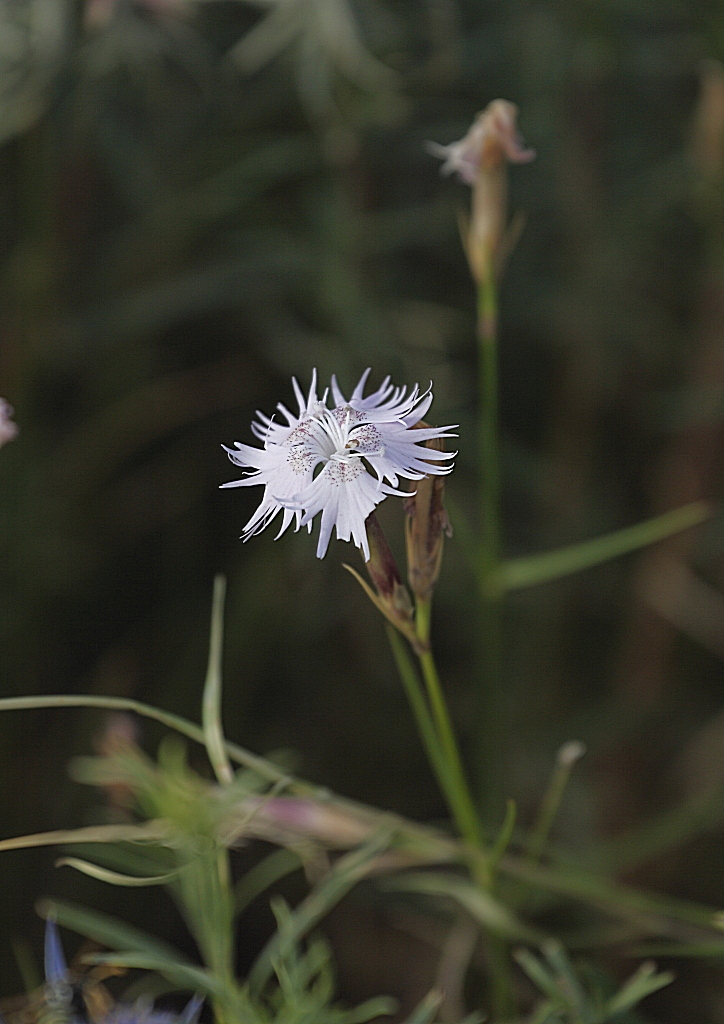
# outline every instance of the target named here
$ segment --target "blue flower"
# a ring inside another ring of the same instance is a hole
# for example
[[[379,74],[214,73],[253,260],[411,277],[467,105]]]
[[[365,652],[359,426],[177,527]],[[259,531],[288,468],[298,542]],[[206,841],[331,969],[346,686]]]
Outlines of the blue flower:
[[[89,1017],[81,986],[75,983],[69,971],[55,921],[49,917],[46,924],[44,958],[45,977],[44,998],[48,1017],[65,1024],[88,1024]],[[202,997],[194,996],[179,1015],[169,1011],[153,1009],[153,1003],[142,998],[133,1003],[117,1003],[99,1020],[94,1020],[94,1024],[196,1024],[204,1001]]]

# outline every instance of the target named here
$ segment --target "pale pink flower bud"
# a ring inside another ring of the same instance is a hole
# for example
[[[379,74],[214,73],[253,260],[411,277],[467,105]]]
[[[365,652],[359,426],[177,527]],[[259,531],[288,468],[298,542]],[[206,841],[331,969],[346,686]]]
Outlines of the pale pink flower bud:
[[[445,146],[434,143],[427,143],[428,152],[445,160],[440,172],[447,174],[455,172],[473,189],[471,221],[464,240],[473,277],[480,283],[494,270],[496,260],[506,228],[507,204],[507,184],[506,163],[527,163],[535,157],[535,151],[524,147],[517,129],[518,107],[511,102],[499,99],[491,102],[476,118],[467,134],[460,140]]]

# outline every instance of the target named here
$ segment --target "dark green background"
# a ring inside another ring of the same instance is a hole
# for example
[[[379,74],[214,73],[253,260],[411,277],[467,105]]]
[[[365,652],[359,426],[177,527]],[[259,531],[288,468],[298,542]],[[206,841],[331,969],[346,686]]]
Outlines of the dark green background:
[[[477,520],[475,298],[458,239],[457,218],[470,199],[467,187],[441,178],[423,143],[462,137],[476,112],[499,95],[519,104],[521,130],[538,159],[511,172],[511,205],[528,219],[502,290],[501,397],[505,551],[512,556],[583,540],[699,497],[719,496],[724,404],[724,227],[720,170],[696,161],[692,139],[703,82],[724,41],[721,4],[699,0],[360,1],[352,5],[365,46],[395,72],[395,81],[360,83],[346,62],[328,64],[313,32],[249,76],[224,57],[261,14],[243,2],[189,3],[182,18],[151,3],[117,4],[106,24],[91,30],[78,3],[65,6],[57,34],[37,0],[4,1],[0,13],[16,40],[0,73],[0,391],[15,407],[21,435],[0,453],[0,675],[3,695],[80,692],[133,696],[197,719],[204,668],[213,574],[228,574],[225,719],[227,735],[259,752],[285,750],[299,773],[349,795],[426,820],[445,815],[392,666],[381,622],[340,563],[359,559],[353,548],[335,543],[321,563],[307,534],[237,540],[259,497],[254,490],[217,490],[236,475],[219,445],[249,440],[252,414],[292,400],[291,375],[307,387],[313,366],[349,391],[368,364],[374,386],[389,372],[396,383],[435,382],[432,423],[459,423],[459,458],[448,486],[454,513]],[[532,820],[558,745],[575,737],[590,747],[567,795],[555,837],[583,855],[668,808],[724,786],[722,531],[718,519],[663,551],[668,561],[633,556],[511,597],[506,607],[506,794],[517,799],[523,826]],[[93,796],[66,780],[68,756],[91,749],[104,727],[101,714],[50,711],[0,717],[0,817],[2,836],[96,821]],[[40,950],[41,925],[31,911],[38,896],[63,893],[170,930],[171,913],[88,882],[52,868],[53,853],[31,852],[0,857],[0,990],[21,988],[9,943],[19,939]],[[473,762],[481,702],[475,582],[460,543],[452,538],[436,600],[435,637],[451,707]],[[714,814],[699,838],[653,859],[634,858],[626,879],[719,906],[724,899],[721,825]],[[684,979],[658,1003],[661,1020],[723,1019],[724,980],[717,964],[679,968]],[[401,554],[401,509],[389,500],[381,516]],[[650,594],[673,603],[676,627],[651,610]],[[709,133],[724,132],[722,112],[708,116]],[[152,750],[160,733],[144,725],[142,737]]]

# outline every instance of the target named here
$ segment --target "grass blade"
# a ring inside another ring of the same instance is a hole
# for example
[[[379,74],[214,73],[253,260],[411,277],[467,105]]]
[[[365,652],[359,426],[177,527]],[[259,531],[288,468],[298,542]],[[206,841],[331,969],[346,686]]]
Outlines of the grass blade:
[[[504,562],[490,579],[489,587],[497,593],[538,585],[592,567],[609,560],[637,550],[704,522],[712,515],[712,508],[707,502],[695,502],[631,526],[587,541],[551,551]]]
[[[202,724],[205,744],[210,763],[219,782],[225,785],[231,784],[234,777],[227,751],[223,732],[221,716],[222,677],[221,666],[223,647],[223,622],[226,581],[224,575],[215,576],[212,607],[208,667],[203,691],[202,712]]]

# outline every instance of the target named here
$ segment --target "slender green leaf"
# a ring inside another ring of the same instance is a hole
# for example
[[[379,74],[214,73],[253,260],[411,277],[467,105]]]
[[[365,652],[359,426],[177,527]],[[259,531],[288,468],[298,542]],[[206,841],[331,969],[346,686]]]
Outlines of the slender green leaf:
[[[362,1024],[380,1016],[392,1016],[397,1010],[398,1006],[396,1000],[390,997],[374,997],[346,1012],[344,1018],[344,1024]]]
[[[41,917],[48,918],[51,914],[58,923],[112,949],[118,949],[130,954],[144,954],[166,964],[194,966],[183,953],[172,946],[133,927],[119,920],[100,913],[71,903],[43,900],[38,903],[38,911]]]
[[[174,880],[179,875],[177,871],[155,876],[141,876],[125,875],[75,857],[63,857],[55,861],[55,867],[68,866],[88,876],[112,885],[130,887],[146,887],[167,884]]]
[[[504,855],[510,843],[516,822],[517,808],[514,800],[509,799],[506,804],[506,811],[503,823],[489,855],[489,865],[491,870],[494,870],[501,857]]]
[[[179,716],[129,698],[99,696],[93,695],[37,695],[27,697],[5,698],[0,699],[0,711],[27,710],[46,708],[92,707],[107,710],[129,711],[158,722],[205,746],[205,736],[201,727]],[[226,747],[230,757],[238,763],[250,769],[269,781],[276,782],[289,777],[269,761],[235,744],[227,742]],[[312,786],[299,783],[306,790],[314,790]]]
[[[641,965],[634,975],[627,980],[616,995],[608,1002],[607,1011],[610,1016],[621,1013],[634,1007],[650,994],[670,984],[676,976],[671,972],[656,973],[656,964],[649,962]]]
[[[63,855],[71,856],[90,861],[97,865],[123,874],[144,877],[168,874],[177,868],[174,852],[169,846],[163,846],[152,843],[104,843],[77,843],[65,845],[62,850]]]
[[[235,888],[235,906],[237,915],[241,913],[262,893],[278,881],[300,868],[302,862],[300,856],[293,851],[285,848],[280,848],[269,855],[240,878]]]
[[[406,1020],[404,1024],[432,1024],[443,1001],[443,994],[438,990],[434,989],[429,992]]]
[[[208,665],[203,693],[202,710],[202,723],[205,743],[209,760],[219,782],[223,784],[230,784],[234,778],[223,733],[221,713],[222,675],[221,665],[223,649],[223,622],[226,581],[224,575],[217,575],[214,581]]]
[[[532,829],[528,842],[527,856],[534,862],[540,859],[562,800],[574,765],[585,752],[585,746],[578,741],[569,741],[559,749],[554,767],[543,797],[537,819]]]
[[[555,975],[529,950],[521,949],[515,951],[513,955],[516,961],[541,992],[548,995],[555,1005],[561,1005],[562,997]]]
[[[366,873],[371,862],[389,845],[391,838],[391,828],[382,828],[363,846],[340,858],[326,877],[290,915],[290,925],[287,930],[279,929],[262,950],[252,967],[248,977],[249,990],[254,995],[259,996],[272,974],[275,964],[288,946],[297,942],[323,918],[354,886]]]
[[[626,956],[639,957],[648,957],[703,958],[724,958],[724,940],[717,942],[688,943],[684,942],[641,942],[625,945]]]
[[[550,1001],[546,1001],[540,1005],[534,1013],[525,1024],[564,1024],[559,1006]]]
[[[712,508],[707,502],[695,502],[650,519],[642,523],[583,542],[552,551],[503,562],[497,571],[489,575],[486,585],[496,593],[538,585],[597,565],[608,560],[637,550],[704,522],[712,515]]]
[[[34,951],[28,943],[21,939],[15,938],[10,941],[13,956],[19,972],[25,993],[35,992],[43,983],[43,976],[38,964]]]
[[[550,939],[543,944],[543,953],[555,973],[558,986],[566,1001],[577,1017],[585,1024],[594,1024],[595,1012],[588,999],[574,971],[565,949],[559,941]]]
[[[0,841],[0,852],[11,850],[62,844],[87,843],[112,843],[125,841],[144,842],[163,842],[168,839],[169,831],[165,821],[155,820],[141,825],[119,825],[93,826],[70,830],[58,830],[10,838]]]
[[[88,954],[83,957],[83,961],[89,964],[107,964],[128,969],[138,969],[154,971],[162,975],[179,988],[202,992],[214,998],[224,998],[225,988],[221,981],[210,972],[199,966],[184,962],[179,962],[146,953],[139,953],[120,950],[116,953],[100,954]]]
[[[530,863],[523,859],[506,855],[500,861],[500,870],[507,875],[530,883],[536,888],[566,895],[603,910],[625,920],[632,920],[654,934],[679,937],[682,931],[691,939],[692,926],[699,929],[702,941],[715,935],[715,910],[693,903],[635,889],[579,869],[568,863],[550,867]]]
[[[539,944],[546,939],[543,934],[525,925],[505,906],[489,893],[471,884],[461,877],[437,872],[412,872],[383,881],[384,888],[388,890],[414,892],[432,896],[445,897],[455,900],[486,928],[495,933],[510,938]]]

